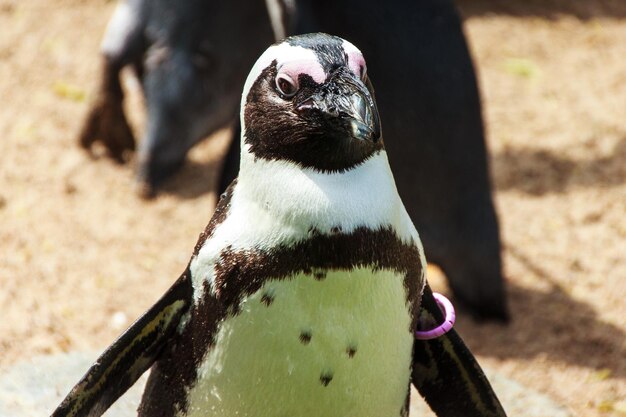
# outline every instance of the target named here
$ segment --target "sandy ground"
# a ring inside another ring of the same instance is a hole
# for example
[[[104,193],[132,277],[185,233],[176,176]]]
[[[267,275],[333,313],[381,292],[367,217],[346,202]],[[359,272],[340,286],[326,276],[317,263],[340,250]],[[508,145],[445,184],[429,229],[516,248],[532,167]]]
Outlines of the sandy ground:
[[[497,203],[505,246],[504,256],[513,321],[509,326],[479,324],[462,315],[457,327],[482,363],[567,405],[576,416],[626,416],[626,123],[626,1],[574,0],[464,0],[460,1],[481,84]],[[215,202],[213,173],[224,142],[225,134],[194,149],[190,162],[157,200],[145,203],[134,196],[132,166],[119,166],[103,158],[90,160],[76,145],[76,135],[97,83],[98,44],[115,2],[100,0],[0,0],[0,369],[33,355],[103,348],[160,295],[184,269],[198,235],[210,217]],[[142,128],[142,101],[136,82],[128,81],[129,106],[136,131]],[[446,293],[445,282],[434,268],[430,272],[436,287]]]

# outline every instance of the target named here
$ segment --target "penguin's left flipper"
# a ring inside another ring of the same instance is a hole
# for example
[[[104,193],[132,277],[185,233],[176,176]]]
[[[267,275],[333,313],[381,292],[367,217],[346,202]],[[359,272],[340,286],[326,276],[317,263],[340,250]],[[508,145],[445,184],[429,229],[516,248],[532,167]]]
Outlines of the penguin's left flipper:
[[[456,331],[452,329],[447,333],[435,339],[427,340],[415,340],[413,356],[412,382],[438,417],[506,417],[506,413],[487,379],[475,358]],[[429,317],[436,323],[440,323],[445,319],[427,283],[422,298],[420,314]]]
[[[189,308],[192,298],[192,289],[189,268],[186,270],[161,299],[122,334],[96,361],[53,413],[52,417],[68,417],[97,416],[102,414],[123,394],[128,390],[145,371],[151,367],[163,349],[175,335],[182,316]]]

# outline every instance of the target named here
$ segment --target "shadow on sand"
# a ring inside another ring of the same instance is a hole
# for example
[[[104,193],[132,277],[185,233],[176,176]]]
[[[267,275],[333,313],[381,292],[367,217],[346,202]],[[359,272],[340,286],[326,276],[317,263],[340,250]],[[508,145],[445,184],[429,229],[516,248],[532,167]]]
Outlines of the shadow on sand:
[[[509,252],[529,270],[545,278],[552,286],[544,292],[521,287],[509,281],[508,292],[512,321],[507,325],[488,323],[478,323],[465,318],[461,319],[458,326],[461,334],[474,353],[499,359],[516,358],[529,359],[544,356],[552,361],[599,370],[609,369],[611,377],[626,378],[626,335],[622,329],[601,320],[590,305],[574,299],[561,287],[549,278],[549,274],[515,249],[507,248]]]
[[[159,191],[159,193],[174,195],[184,200],[196,199],[204,195],[217,190],[217,180],[218,170],[221,166],[221,161],[213,160],[200,162],[187,160],[179,172],[176,173],[172,178],[167,180],[163,186]]]
[[[544,150],[513,149],[494,154],[491,161],[494,174],[493,177],[496,189],[500,191],[515,189],[534,195],[542,195],[548,193],[563,193],[571,186],[600,187],[622,186],[626,181],[626,137],[620,140],[614,148],[610,155],[593,159],[578,161]]]
[[[540,17],[550,19],[555,19],[561,15],[573,16],[583,20],[591,20],[597,18],[626,18],[626,2],[618,0],[596,0],[592,1],[586,0],[456,0],[455,2],[461,11],[462,17],[467,18],[491,14],[504,15],[509,15],[517,17]]]

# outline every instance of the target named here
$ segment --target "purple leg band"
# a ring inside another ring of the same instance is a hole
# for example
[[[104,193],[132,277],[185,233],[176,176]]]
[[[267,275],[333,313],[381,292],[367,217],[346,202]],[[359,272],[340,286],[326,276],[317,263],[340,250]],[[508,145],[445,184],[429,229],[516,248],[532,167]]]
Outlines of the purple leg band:
[[[442,336],[451,330],[455,322],[456,316],[454,308],[451,302],[444,296],[438,293],[432,293],[438,305],[445,317],[444,321],[438,326],[430,330],[424,331],[415,331],[415,338],[419,340],[430,340]]]

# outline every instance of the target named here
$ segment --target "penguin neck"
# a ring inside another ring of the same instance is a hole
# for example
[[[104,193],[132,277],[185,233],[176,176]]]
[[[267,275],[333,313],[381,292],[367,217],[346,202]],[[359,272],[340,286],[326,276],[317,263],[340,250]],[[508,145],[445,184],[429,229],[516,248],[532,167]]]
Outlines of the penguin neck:
[[[377,230],[390,227],[406,243],[418,241],[417,234],[399,197],[385,150],[379,151],[359,165],[343,172],[329,173],[301,167],[291,161],[281,160],[271,160],[255,157],[249,150],[245,143],[242,147],[241,167],[235,192],[237,199],[245,200],[253,218],[263,213],[279,222],[281,226],[292,230],[295,235],[307,236],[312,229],[321,234],[329,234],[338,232],[349,233],[358,228]]]

